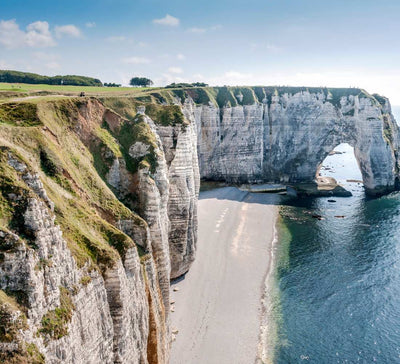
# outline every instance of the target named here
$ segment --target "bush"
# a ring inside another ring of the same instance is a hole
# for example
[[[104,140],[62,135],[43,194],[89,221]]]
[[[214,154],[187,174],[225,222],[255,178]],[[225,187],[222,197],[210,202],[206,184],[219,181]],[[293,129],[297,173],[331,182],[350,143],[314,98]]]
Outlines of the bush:
[[[208,87],[208,84],[200,82],[197,82],[193,83],[172,83],[164,87],[167,88],[180,88],[197,87]]]
[[[39,333],[45,335],[49,335],[53,339],[59,339],[68,334],[68,322],[70,322],[72,318],[73,311],[75,307],[72,301],[71,294],[66,288],[60,286],[60,306],[52,310],[47,312],[43,317],[41,323],[42,327],[39,329]]]
[[[145,87],[150,86],[153,84],[153,81],[147,78],[143,77],[133,77],[130,81],[130,85],[133,86],[141,86]]]
[[[41,167],[45,174],[51,177],[54,177],[62,173],[63,169],[62,164],[58,157],[49,149],[43,146],[40,150],[40,159]]]
[[[5,103],[0,105],[0,123],[5,123],[18,126],[35,126],[41,124],[37,114],[37,105],[32,103],[20,102],[22,103]]]

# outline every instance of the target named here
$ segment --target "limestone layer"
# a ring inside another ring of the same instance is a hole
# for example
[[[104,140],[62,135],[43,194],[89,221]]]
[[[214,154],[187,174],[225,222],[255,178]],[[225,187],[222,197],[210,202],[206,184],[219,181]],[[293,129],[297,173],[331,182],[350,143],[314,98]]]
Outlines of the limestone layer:
[[[94,98],[83,101],[71,100],[39,105],[40,124],[24,128],[17,125],[0,126],[0,208],[3,214],[0,219],[0,361],[7,362],[87,364],[96,363],[168,364],[169,360],[170,332],[169,325],[169,280],[186,272],[194,258],[197,234],[197,202],[199,187],[199,174],[197,162],[197,145],[193,112],[182,113],[179,106],[160,107],[154,115],[169,119],[164,125],[146,115],[144,108],[137,103],[126,105],[131,115],[127,118],[118,107],[111,108]]]
[[[377,98],[361,93],[357,95],[340,95],[335,100],[330,93],[301,91],[280,93],[248,105],[239,105],[239,96],[237,106],[209,104],[196,106],[195,114],[198,140],[198,150],[200,171],[202,179],[219,180],[238,183],[275,182],[284,183],[309,183],[314,181],[318,168],[327,155],[340,143],[348,143],[353,146],[362,174],[365,187],[368,193],[377,194],[388,192],[396,188],[399,171],[398,164],[398,148],[399,142],[398,127],[392,115],[389,101],[382,97]]]

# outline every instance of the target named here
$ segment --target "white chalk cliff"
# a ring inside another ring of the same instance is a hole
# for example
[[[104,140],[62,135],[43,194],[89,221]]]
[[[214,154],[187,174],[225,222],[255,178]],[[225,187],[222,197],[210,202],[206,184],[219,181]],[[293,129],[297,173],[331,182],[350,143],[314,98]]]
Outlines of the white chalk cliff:
[[[197,106],[195,114],[197,128],[199,164],[202,179],[219,180],[238,183],[276,182],[290,184],[314,182],[318,168],[327,155],[340,143],[348,143],[354,147],[366,190],[369,194],[381,194],[392,190],[396,187],[399,172],[398,163],[398,150],[399,140],[398,127],[392,115],[389,101],[383,97],[376,98],[356,89],[351,94],[333,95],[327,90],[307,91],[287,91],[266,96],[260,101],[254,97],[252,104],[220,105],[212,103]]]
[[[170,333],[169,322],[170,309],[169,290],[170,280],[187,272],[195,258],[197,239],[197,203],[200,179],[240,183],[278,182],[293,185],[313,182],[321,162],[338,144],[346,142],[354,146],[367,192],[373,194],[387,193],[398,187],[399,165],[398,157],[399,133],[387,99],[356,89],[259,88],[220,87],[149,91],[144,99],[127,97],[105,98],[66,99],[33,103],[4,103],[0,107],[7,120],[0,122],[0,358],[4,362],[92,364],[98,363],[167,364],[169,360]]]

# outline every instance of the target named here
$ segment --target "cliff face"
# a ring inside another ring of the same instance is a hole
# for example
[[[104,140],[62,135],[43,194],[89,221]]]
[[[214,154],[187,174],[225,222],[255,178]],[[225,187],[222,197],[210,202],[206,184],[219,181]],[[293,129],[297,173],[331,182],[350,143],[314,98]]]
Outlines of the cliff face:
[[[188,114],[186,118],[177,106],[148,106],[155,120],[144,114],[143,103],[129,100],[114,104],[116,100],[69,100],[0,105],[0,116],[3,122],[0,126],[0,339],[0,357],[2,362],[55,363],[169,363],[169,278],[186,272],[194,256],[196,237],[196,205],[199,183],[194,127]]]
[[[233,88],[222,87],[150,91],[142,97],[68,98],[40,98],[35,101],[0,103],[0,361],[7,363],[168,363],[170,339],[169,324],[169,281],[187,272],[195,257],[197,237],[197,202],[200,178],[233,182],[274,182],[293,183],[312,182],[323,159],[341,142],[354,146],[367,191],[378,194],[392,191],[398,183],[398,130],[387,99],[355,89]]]
[[[327,155],[340,143],[348,143],[355,148],[355,155],[359,163],[366,191],[371,194],[387,193],[396,187],[399,172],[398,163],[398,127],[391,113],[389,100],[381,97],[368,95],[364,91],[355,89],[335,90],[301,90],[289,89],[268,94],[268,88],[247,89],[258,92],[259,100],[254,93],[248,104],[243,104],[243,95],[231,92],[231,100],[226,97],[227,102],[219,105],[215,102],[197,106],[195,113],[198,139],[199,163],[202,178],[243,183],[271,182],[292,183],[309,183],[314,181],[318,168]]]

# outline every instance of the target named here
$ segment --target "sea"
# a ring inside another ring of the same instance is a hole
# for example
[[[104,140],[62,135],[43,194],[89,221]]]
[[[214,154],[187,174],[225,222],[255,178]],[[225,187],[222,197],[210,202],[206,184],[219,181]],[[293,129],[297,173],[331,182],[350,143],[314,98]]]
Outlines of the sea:
[[[365,195],[360,172],[351,146],[343,143],[334,150],[339,153],[327,157],[321,170],[322,175],[333,177],[352,193],[353,197],[325,197],[301,199],[287,199],[283,201],[277,225],[278,239],[275,249],[275,264],[273,277],[275,288],[271,301],[273,306],[271,319],[275,321],[276,333],[273,351],[273,362],[278,364],[297,363],[400,363],[400,196],[398,192],[379,198],[372,199]]]

